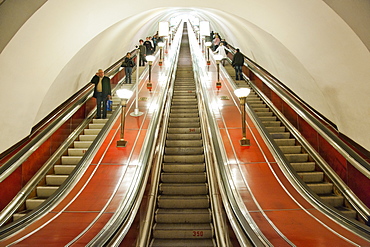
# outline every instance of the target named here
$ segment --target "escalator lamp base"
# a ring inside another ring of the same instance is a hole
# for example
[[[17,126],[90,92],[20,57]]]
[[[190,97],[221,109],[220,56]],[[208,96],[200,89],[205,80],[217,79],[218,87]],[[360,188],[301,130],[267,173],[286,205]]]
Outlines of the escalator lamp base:
[[[117,143],[117,147],[126,147],[127,141],[125,140],[118,140]]]
[[[243,146],[250,146],[250,140],[248,139],[241,139],[240,141],[240,145]]]

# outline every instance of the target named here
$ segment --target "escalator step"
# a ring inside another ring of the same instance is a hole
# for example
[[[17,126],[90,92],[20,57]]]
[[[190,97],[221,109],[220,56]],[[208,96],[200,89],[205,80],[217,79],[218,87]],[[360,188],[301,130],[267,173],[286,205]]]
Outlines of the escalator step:
[[[182,208],[192,209],[199,208],[208,208],[210,205],[209,199],[208,195],[186,196],[163,195],[160,195],[159,194],[157,203],[159,208],[177,209]]]
[[[162,173],[161,176],[161,181],[165,183],[205,183],[207,180],[206,174],[205,172],[201,172],[199,173]]]
[[[159,190],[160,194],[165,195],[204,195],[208,194],[208,185],[205,183],[190,183],[192,184],[187,183],[183,184],[175,183],[161,183],[159,186]]]
[[[154,238],[161,238],[170,239],[174,238],[185,239],[193,239],[212,238],[214,233],[213,228],[211,224],[165,224],[159,223],[161,224],[155,224],[153,228],[153,234]]]
[[[177,223],[175,224],[182,223],[211,223],[212,218],[210,209],[157,209],[155,214],[155,218],[157,223]]]
[[[164,163],[162,169],[164,172],[169,173],[193,173],[204,172],[205,170],[205,165],[204,163],[200,164],[190,164],[172,163]]]
[[[192,246],[201,247],[215,247],[216,245],[212,239],[199,239],[195,240],[189,239],[153,239],[152,244],[151,242],[150,247],[194,247]]]

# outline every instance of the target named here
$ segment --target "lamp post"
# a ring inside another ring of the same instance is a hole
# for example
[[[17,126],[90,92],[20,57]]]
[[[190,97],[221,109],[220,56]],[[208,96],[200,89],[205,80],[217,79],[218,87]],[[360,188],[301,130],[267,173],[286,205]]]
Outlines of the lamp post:
[[[124,130],[125,120],[126,104],[128,99],[132,96],[133,92],[129,90],[125,89],[120,89],[116,91],[116,92],[118,96],[121,100],[121,104],[122,108],[121,117],[120,140],[117,141],[117,147],[126,147],[127,142],[128,141],[124,140]]]
[[[164,57],[163,50],[163,48],[165,44],[163,42],[159,42],[158,45],[158,46],[160,49],[160,55],[159,66],[162,66]]]
[[[130,115],[135,117],[140,116],[144,113],[142,112],[140,112],[138,106],[138,97],[139,73],[140,53],[140,49],[138,46],[137,51],[136,66],[137,64],[136,71],[136,77],[135,90],[136,98],[135,103],[135,107],[134,112],[131,112]]]
[[[210,55],[209,50],[212,44],[211,42],[207,41],[205,44],[207,48],[207,65],[210,65]]]
[[[250,146],[250,140],[246,138],[246,119],[245,110],[246,98],[249,94],[250,93],[250,89],[248,88],[239,88],[234,91],[235,95],[239,98],[241,107],[242,115],[242,138],[240,141],[240,145],[243,146]]]
[[[152,89],[151,76],[151,72],[152,64],[155,59],[155,56],[151,55],[147,56],[146,57],[147,62],[148,60],[149,66],[149,79],[147,84],[147,88],[150,92]]]
[[[219,66],[221,59],[222,61],[223,56],[221,55],[214,55],[215,61],[216,59],[217,69],[217,78],[216,87],[218,91],[221,87],[220,76],[220,64]]]

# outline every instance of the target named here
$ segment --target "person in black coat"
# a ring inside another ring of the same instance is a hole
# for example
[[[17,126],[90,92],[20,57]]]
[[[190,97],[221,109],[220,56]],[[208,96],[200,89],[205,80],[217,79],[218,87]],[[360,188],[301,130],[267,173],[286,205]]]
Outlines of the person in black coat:
[[[152,55],[153,51],[153,47],[152,43],[149,38],[150,37],[146,37],[146,41],[142,44],[146,47],[146,55]]]
[[[236,53],[234,55],[231,63],[235,70],[236,76],[236,80],[243,80],[243,75],[242,68],[244,64],[244,56],[240,51],[239,49],[236,49]]]
[[[140,46],[139,44],[139,48],[140,54],[139,62],[139,66],[145,66],[146,58],[145,60],[146,52],[146,48],[143,44],[144,41],[141,38],[139,41]]]
[[[103,119],[107,118],[107,100],[112,98],[111,97],[111,89],[110,78],[104,75],[104,71],[100,68],[97,73],[93,77],[90,82],[95,85],[93,97],[96,98],[97,108],[97,114],[96,118],[98,119],[103,118]],[[103,110],[102,112],[101,108],[103,103]]]
[[[125,69],[126,82],[127,84],[131,84],[132,82],[131,78],[133,67],[135,66],[135,62],[133,61],[131,57],[131,53],[129,52],[128,52],[121,66],[122,67],[126,68]]]

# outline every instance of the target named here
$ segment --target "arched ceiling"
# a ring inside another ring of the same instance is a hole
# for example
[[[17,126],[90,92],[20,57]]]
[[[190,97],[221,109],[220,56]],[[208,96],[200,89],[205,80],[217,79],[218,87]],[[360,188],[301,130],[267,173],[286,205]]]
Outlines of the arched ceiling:
[[[278,1],[264,0],[255,1],[249,0],[227,2],[221,1],[200,1],[190,0],[180,3],[167,0],[145,1],[135,5],[126,0],[111,0],[102,2],[97,0],[49,0],[39,7],[35,13],[23,24],[0,53],[0,89],[2,93],[0,108],[4,116],[0,121],[2,140],[0,144],[0,153],[28,135],[32,127],[71,95],[87,83],[98,68],[106,68],[135,46],[139,39],[156,32],[159,21],[168,20],[175,15],[190,14],[211,22],[211,29],[218,32],[230,43],[240,48],[242,52],[264,67],[313,107],[337,125],[340,131],[370,151],[370,134],[364,134],[369,126],[370,118],[364,120],[362,116],[369,113],[369,87],[367,81],[370,76],[370,55],[366,45],[337,13],[321,0],[282,0]],[[8,102],[14,102],[15,109],[8,106]]]

